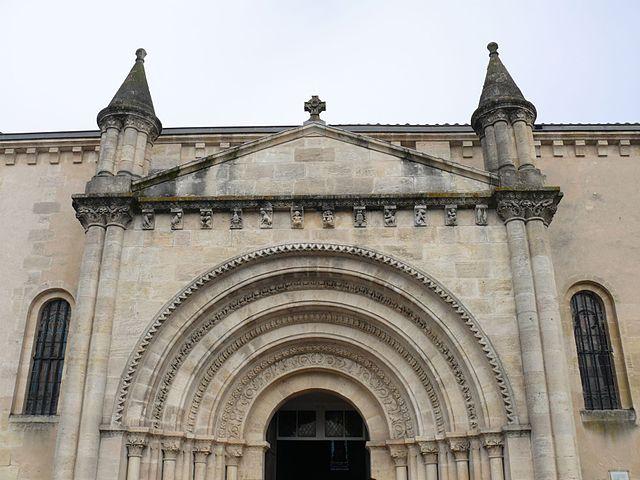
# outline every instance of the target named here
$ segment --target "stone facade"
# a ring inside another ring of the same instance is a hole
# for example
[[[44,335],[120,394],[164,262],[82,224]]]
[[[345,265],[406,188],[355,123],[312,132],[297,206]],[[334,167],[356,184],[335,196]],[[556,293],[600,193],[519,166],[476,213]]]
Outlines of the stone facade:
[[[640,439],[633,407],[640,401],[640,328],[636,322],[640,223],[634,206],[640,199],[632,179],[640,175],[640,127],[636,125],[535,125],[535,107],[524,99],[490,43],[490,60],[481,100],[469,126],[408,126],[326,125],[320,117],[326,106],[317,96],[304,105],[311,117],[298,127],[162,129],[146,86],[143,49],[112,103],[97,116],[101,131],[54,134],[0,134],[0,208],[4,218],[1,295],[5,334],[0,355],[0,479],[262,480],[268,423],[280,404],[304,391],[323,390],[349,400],[366,421],[372,478],[390,480],[608,479],[612,470],[640,476]],[[589,289],[603,299],[613,356],[620,409],[585,410],[570,304],[573,293]],[[25,406],[41,308],[55,297],[67,300],[72,307],[61,392],[56,415],[25,415]]]

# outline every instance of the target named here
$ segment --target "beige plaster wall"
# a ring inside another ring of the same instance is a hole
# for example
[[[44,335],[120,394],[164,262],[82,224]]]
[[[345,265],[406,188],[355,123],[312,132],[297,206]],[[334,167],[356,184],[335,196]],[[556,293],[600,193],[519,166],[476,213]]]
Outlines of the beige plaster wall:
[[[583,156],[576,156],[573,143],[567,140],[561,156],[554,156],[554,145],[542,145],[539,166],[546,173],[549,185],[561,185],[564,196],[550,230],[554,263],[559,297],[563,305],[563,322],[566,350],[569,356],[576,424],[578,429],[580,454],[585,478],[602,479],[608,478],[608,469],[630,470],[631,479],[640,475],[640,456],[629,453],[640,451],[640,430],[637,423],[584,423],[578,413],[584,406],[570,312],[568,290],[578,282],[594,282],[602,286],[612,296],[613,306],[607,313],[617,317],[621,347],[617,349],[614,341],[614,355],[625,365],[630,387],[630,401],[622,407],[638,409],[640,402],[640,322],[638,316],[640,309],[640,276],[637,271],[640,266],[640,209],[640,192],[636,179],[640,178],[640,145],[631,145],[628,156],[621,156],[616,141],[599,151],[595,142],[586,145]],[[618,385],[624,389],[624,372],[617,368]],[[616,331],[609,331],[615,337]]]
[[[94,150],[81,152],[80,157],[70,149],[55,153],[55,158],[46,151],[36,155],[23,153],[16,155],[15,164],[5,164],[6,156],[0,155],[0,219],[2,217],[0,267],[0,322],[3,334],[0,338],[0,477],[4,480],[49,478],[56,426],[55,417],[35,423],[22,417],[24,381],[17,392],[17,375],[28,376],[31,351],[37,320],[39,300],[60,294],[73,303],[84,237],[83,230],[75,218],[71,203],[70,193],[82,191],[95,168],[96,154]]]

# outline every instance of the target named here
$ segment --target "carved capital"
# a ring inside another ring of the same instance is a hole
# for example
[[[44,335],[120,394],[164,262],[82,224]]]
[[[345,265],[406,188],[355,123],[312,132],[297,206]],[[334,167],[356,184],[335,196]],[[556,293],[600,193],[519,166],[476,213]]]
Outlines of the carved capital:
[[[453,454],[456,461],[468,460],[468,454],[470,447],[470,441],[466,438],[456,438],[454,439],[449,439],[449,445],[450,449]]]
[[[243,454],[243,444],[228,444],[226,447],[227,460],[227,464],[232,465],[238,465]]]
[[[98,226],[105,227],[111,225],[117,225],[126,228],[133,218],[133,198],[129,197],[87,197],[83,196],[73,198],[73,206],[76,211],[76,216],[86,230],[92,226]]]
[[[181,447],[179,439],[169,439],[171,440],[166,440],[162,442],[163,459],[170,461],[175,461],[180,451],[180,447]]]
[[[105,132],[111,128],[115,129],[120,130],[122,129],[123,123],[121,119],[116,116],[107,116],[100,125],[101,132]]]
[[[512,124],[521,121],[525,122],[528,125],[532,127],[535,120],[535,114],[529,110],[516,108],[518,109],[511,109],[508,113],[509,119]]]
[[[433,441],[425,441],[423,442],[419,442],[420,452],[422,454],[423,458],[425,464],[437,464],[438,458],[439,448],[437,442]]]
[[[557,189],[551,189],[547,190],[500,190],[496,192],[497,208],[496,210],[501,219],[506,223],[516,219],[525,221],[536,220],[542,220],[545,225],[549,225],[557,209],[557,206],[562,197],[562,193]]]
[[[391,457],[395,465],[399,467],[407,465],[408,451],[407,446],[403,444],[389,444],[388,446]]]
[[[131,457],[141,457],[144,449],[147,444],[146,434],[130,433],[127,437],[126,443],[128,456]]]
[[[138,131],[143,133],[150,134],[154,131],[154,127],[153,123],[142,117],[129,115],[125,117],[124,126],[126,128],[133,128]]]
[[[205,441],[199,441],[195,443],[193,448],[194,462],[197,463],[206,463],[208,455],[211,455],[212,449],[211,442]]]
[[[503,452],[503,448],[504,442],[502,434],[498,433],[486,433],[483,438],[483,445],[487,452],[490,458],[498,457],[502,457]]]
[[[106,225],[116,225],[126,229],[133,217],[133,213],[131,204],[124,205],[113,205],[109,206],[106,216]]]
[[[517,121],[526,121],[530,126],[534,124],[537,114],[535,107],[532,103],[524,99],[512,98],[507,98],[479,107],[473,114],[471,120],[472,127],[478,135],[481,135],[486,127],[493,125],[498,122],[503,121],[511,124]]]

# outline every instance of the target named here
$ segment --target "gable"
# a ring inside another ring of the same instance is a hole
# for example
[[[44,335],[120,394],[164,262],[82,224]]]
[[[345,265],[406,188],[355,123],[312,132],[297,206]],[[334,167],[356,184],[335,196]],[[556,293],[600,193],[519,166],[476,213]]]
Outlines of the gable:
[[[383,194],[460,193],[486,191],[493,180],[490,174],[418,152],[334,128],[317,125],[312,125],[291,130],[180,166],[136,182],[134,186],[143,196],[157,197],[166,196],[237,196]]]

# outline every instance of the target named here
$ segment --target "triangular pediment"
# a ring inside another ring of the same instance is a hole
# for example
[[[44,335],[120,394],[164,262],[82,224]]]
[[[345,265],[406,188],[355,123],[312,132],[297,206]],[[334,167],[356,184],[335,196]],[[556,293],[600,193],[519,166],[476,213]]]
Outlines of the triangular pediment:
[[[487,191],[497,180],[490,173],[376,139],[318,123],[310,123],[219,152],[149,176],[134,182],[133,188],[139,195],[149,197],[172,196],[258,196],[277,195],[416,194],[429,192],[456,193]]]

